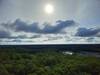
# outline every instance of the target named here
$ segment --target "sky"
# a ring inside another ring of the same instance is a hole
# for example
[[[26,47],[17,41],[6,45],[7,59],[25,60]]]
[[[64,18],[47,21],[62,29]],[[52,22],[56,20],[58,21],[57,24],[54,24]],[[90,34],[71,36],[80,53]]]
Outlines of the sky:
[[[63,36],[61,36],[64,41],[63,37],[65,35],[72,37],[82,37],[82,39],[87,37],[91,38],[92,37],[97,37],[99,41],[100,33],[100,0],[0,0],[0,38],[8,38],[13,37],[14,39],[17,38],[23,38],[27,37],[29,38],[36,37],[37,40],[37,35],[43,35],[41,36],[47,35],[45,36],[45,38],[51,38],[50,36],[52,36],[51,33],[54,36],[60,37],[56,35],[58,34],[63,35]],[[52,14],[47,14],[44,10],[44,9],[47,4],[51,4],[53,6],[54,10]],[[49,37],[48,36],[47,36],[49,33],[50,35]],[[92,39],[90,40],[95,40],[93,39]],[[3,41],[2,39],[1,41]],[[68,41],[68,38],[67,39]]]
[[[63,19],[61,20],[65,19],[64,20],[66,19],[67,20],[71,19],[81,23],[81,24],[84,23],[85,25],[92,24],[97,25],[95,24],[99,25],[100,23],[100,14],[99,16],[100,10],[100,0],[0,0],[0,20],[1,22],[6,21],[10,21],[14,20],[18,18],[20,18],[26,21],[35,21],[42,22],[42,23],[49,20],[51,22],[56,22],[54,21],[61,19],[59,20]],[[53,14],[49,16],[44,13],[44,6],[48,3],[53,5],[54,7],[54,12]]]

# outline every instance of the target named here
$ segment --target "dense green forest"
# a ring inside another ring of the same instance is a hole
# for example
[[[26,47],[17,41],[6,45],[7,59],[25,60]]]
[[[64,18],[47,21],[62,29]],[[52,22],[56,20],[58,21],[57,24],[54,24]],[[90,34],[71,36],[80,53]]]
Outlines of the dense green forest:
[[[98,58],[90,56],[84,56],[79,54],[67,55],[66,55],[61,52],[56,52],[52,51],[38,52],[33,53],[29,52],[30,53],[26,52],[23,51],[23,52],[6,51],[1,51],[0,54],[0,75],[100,75],[100,58]]]

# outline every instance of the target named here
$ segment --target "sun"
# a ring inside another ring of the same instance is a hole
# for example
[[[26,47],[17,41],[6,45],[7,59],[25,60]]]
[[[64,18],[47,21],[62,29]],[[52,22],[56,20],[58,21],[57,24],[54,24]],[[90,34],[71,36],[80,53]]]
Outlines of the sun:
[[[52,4],[46,4],[44,8],[45,12],[45,13],[50,14],[52,14],[54,12],[54,8]]]

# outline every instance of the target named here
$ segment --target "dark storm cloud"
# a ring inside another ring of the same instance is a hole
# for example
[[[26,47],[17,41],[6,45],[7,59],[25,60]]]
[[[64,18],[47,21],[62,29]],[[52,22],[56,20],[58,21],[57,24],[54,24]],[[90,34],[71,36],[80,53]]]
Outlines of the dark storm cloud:
[[[41,30],[39,26],[37,22],[36,24],[35,22],[31,24],[27,24],[27,23],[22,21],[19,19],[18,19],[13,23],[11,25],[12,29],[15,29],[16,32],[23,31],[27,33],[27,32],[32,33],[41,33],[46,34],[53,33],[51,34],[56,33],[60,33],[61,31],[62,30],[67,27],[74,26],[76,24],[73,20],[61,21],[62,20],[57,21],[56,25],[53,26],[47,23],[45,23],[45,27],[42,29]]]
[[[10,33],[6,31],[0,30],[0,38],[6,38],[10,37]]]
[[[79,28],[77,31],[76,36],[87,37],[94,36],[98,36],[98,35],[100,32],[100,28],[95,29],[91,28],[90,29],[86,28]]]

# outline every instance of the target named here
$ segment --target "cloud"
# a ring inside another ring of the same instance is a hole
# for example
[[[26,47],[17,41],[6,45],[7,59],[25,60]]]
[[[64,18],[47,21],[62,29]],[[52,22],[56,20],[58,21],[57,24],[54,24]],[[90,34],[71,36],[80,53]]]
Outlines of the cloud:
[[[13,30],[14,28],[16,32],[22,31],[27,32],[31,32],[36,33],[41,30],[39,28],[38,26],[38,23],[35,22],[31,24],[27,24],[26,22],[22,21],[19,19],[18,19],[13,23],[12,24]]]
[[[77,23],[72,20],[65,20],[67,21],[58,20],[54,25],[48,24],[50,23],[46,23],[42,24],[44,25],[44,28],[41,29],[41,24],[40,26],[38,22],[34,22],[30,24],[21,20],[22,19],[17,19],[13,22],[3,23],[0,25],[0,29],[4,30],[2,31],[0,31],[0,37],[3,38],[25,38],[29,37],[27,38],[31,37],[29,36],[34,37],[33,33],[34,34],[60,34],[64,32],[62,30],[66,29],[64,28],[69,28],[69,27],[77,25],[75,24]]]
[[[76,23],[72,20],[62,21],[60,20],[56,22],[56,25],[52,26],[47,24],[44,28],[42,31],[41,29],[42,33],[59,33],[64,29],[67,27],[74,26]]]
[[[80,28],[76,31],[78,32],[74,35],[84,37],[96,36],[99,36],[100,30],[100,28],[95,28],[97,29],[93,28],[89,28],[91,29],[85,28]]]
[[[3,39],[1,40],[0,38],[0,44],[4,45],[4,44],[8,45],[6,44],[10,45],[9,44],[15,45],[14,44],[16,45],[17,43],[18,45],[23,44],[28,44],[26,45],[30,44],[28,45],[33,44],[99,44],[100,42],[100,38],[98,37],[77,37],[67,36],[67,34],[58,34],[60,35],[56,34],[50,34],[48,35],[43,35],[40,37],[36,38],[32,39],[34,38],[28,39],[17,39],[19,38],[15,39]]]
[[[63,29],[66,33],[64,34],[68,33],[68,34],[66,35],[71,35],[73,33],[73,35],[75,35],[74,37],[78,36],[81,37],[89,37],[93,36],[96,37],[100,37],[100,28],[88,28],[82,27],[77,29],[77,31],[74,31],[70,33],[67,32],[70,30],[73,30],[69,28],[73,27],[77,27],[77,23],[75,21],[71,20],[65,20],[67,21],[58,20],[54,25],[48,24],[50,23],[46,23],[42,24],[44,25],[44,28],[41,29],[41,24],[40,26],[38,22],[34,22],[30,24],[21,20],[22,19],[18,19],[16,20],[14,22],[10,23],[11,22],[6,23],[2,23],[0,26],[0,28],[3,30],[0,30],[0,38],[16,38],[14,39],[18,38],[22,38],[20,39],[27,38],[36,38],[40,37],[41,34],[45,35],[46,34],[61,34],[63,33]]]
[[[6,31],[0,30],[0,38],[5,38],[10,37],[10,33]]]
[[[65,28],[72,26],[74,26],[76,24],[73,20],[61,21],[62,20],[57,21],[55,25],[52,25],[48,23],[44,23],[44,27],[45,26],[42,30],[41,27],[38,26],[42,26],[37,23],[39,22],[35,22],[31,24],[27,24],[27,22],[25,22],[19,19],[16,20],[16,21],[10,24],[2,24],[2,26],[4,26],[15,31],[15,32],[19,32],[23,31],[21,32],[32,33],[39,33],[48,34],[52,33],[52,34],[56,33],[60,33],[62,29],[63,30]],[[8,26],[10,27],[7,27]]]

